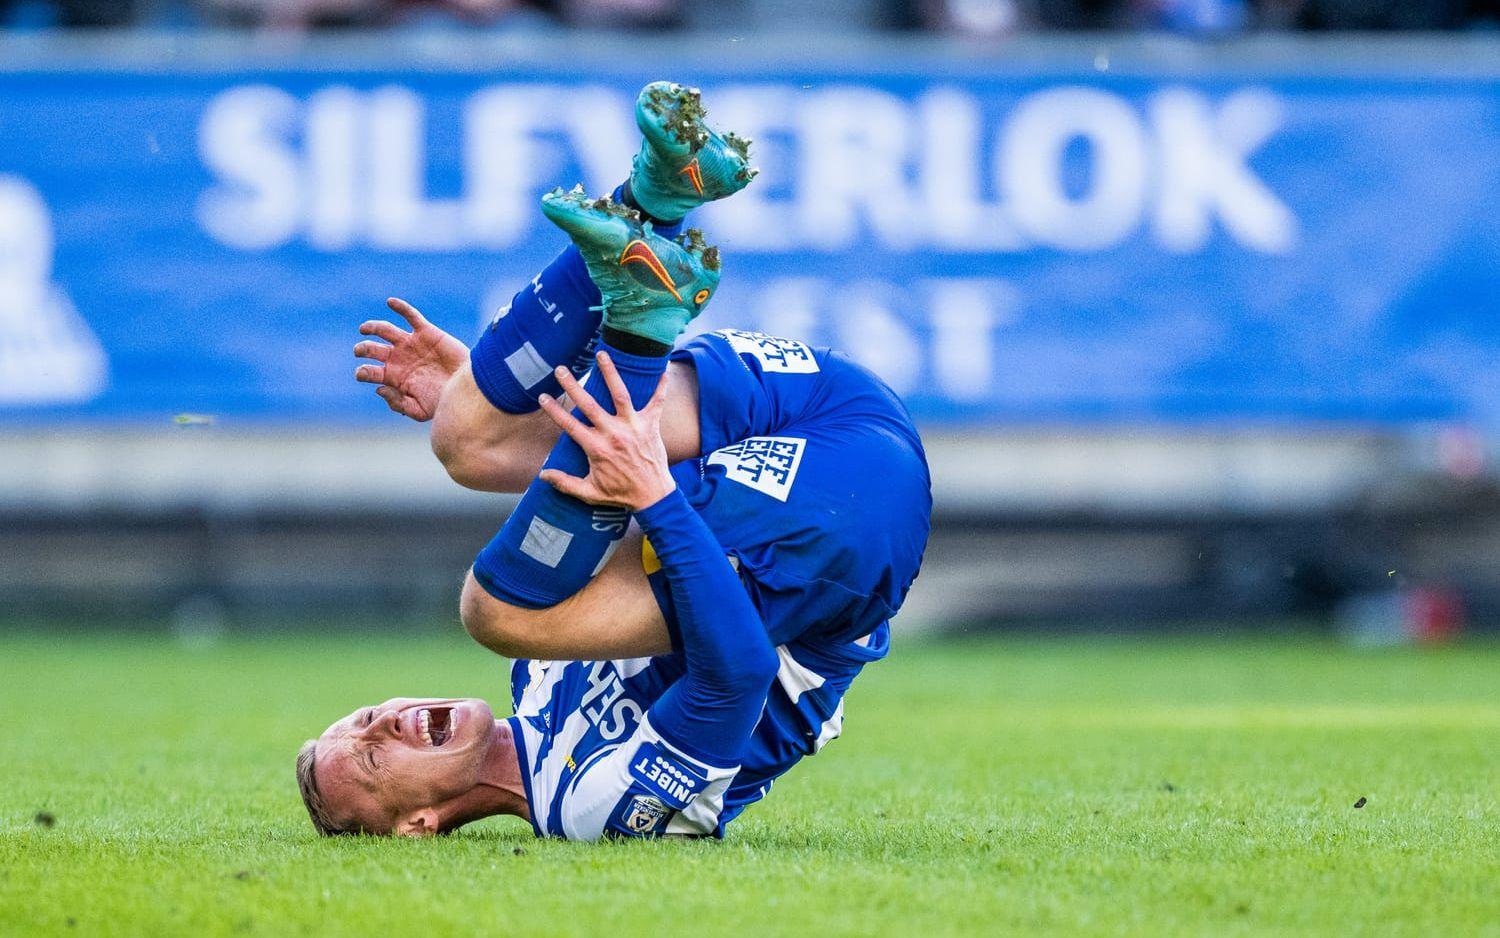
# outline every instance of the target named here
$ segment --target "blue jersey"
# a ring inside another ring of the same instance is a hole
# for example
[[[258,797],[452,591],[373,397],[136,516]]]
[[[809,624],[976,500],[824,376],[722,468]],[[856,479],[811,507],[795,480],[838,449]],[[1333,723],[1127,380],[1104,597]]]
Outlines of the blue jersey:
[[[516,714],[509,719],[520,759],[533,826],[537,835],[589,841],[607,834],[631,836],[671,834],[698,836],[722,834],[725,794],[738,770],[709,764],[671,746],[652,727],[648,711],[671,683],[653,670],[651,658],[610,661],[518,661],[513,665],[512,684]]]
[[[698,337],[673,354],[696,368],[703,456],[672,468],[679,486],[730,557],[776,648],[781,666],[742,764],[731,778],[660,742],[646,716],[652,703],[685,672],[681,654],[608,662],[517,662],[511,675],[517,727],[537,833],[573,837],[584,831],[570,805],[596,774],[620,790],[602,829],[631,833],[648,819],[627,805],[664,801],[659,791],[638,797],[650,769],[632,773],[630,766],[658,759],[671,763],[667,778],[691,778],[694,795],[660,821],[663,833],[722,833],[723,825],[764,794],[776,777],[841,733],[844,693],[864,664],[881,659],[889,649],[889,625],[918,571],[928,532],[930,481],[920,440],[902,403],[879,379],[838,352],[760,334],[729,330]],[[643,561],[676,646],[680,647],[671,594],[647,544]]]

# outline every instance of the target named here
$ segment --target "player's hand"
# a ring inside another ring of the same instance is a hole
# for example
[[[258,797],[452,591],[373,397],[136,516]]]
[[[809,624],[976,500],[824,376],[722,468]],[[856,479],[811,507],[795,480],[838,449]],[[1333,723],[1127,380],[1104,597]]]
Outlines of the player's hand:
[[[355,356],[374,360],[375,364],[360,364],[355,371],[356,381],[378,385],[376,392],[393,411],[420,422],[433,419],[444,385],[468,360],[469,350],[462,342],[426,320],[418,310],[399,298],[389,298],[386,305],[411,326],[411,333],[385,320],[369,320],[359,327],[359,332],[389,342],[361,341],[354,346]]]
[[[677,488],[668,468],[668,459],[660,428],[666,383],[665,374],[647,405],[638,411],[633,407],[627,390],[607,353],[599,352],[595,362],[611,394],[617,412],[613,415],[604,410],[565,368],[558,368],[555,374],[569,398],[592,426],[583,423],[554,398],[543,394],[538,399],[543,410],[584,450],[589,460],[589,474],[582,479],[555,469],[544,470],[539,477],[561,492],[591,504],[625,508],[636,511],[649,507]]]

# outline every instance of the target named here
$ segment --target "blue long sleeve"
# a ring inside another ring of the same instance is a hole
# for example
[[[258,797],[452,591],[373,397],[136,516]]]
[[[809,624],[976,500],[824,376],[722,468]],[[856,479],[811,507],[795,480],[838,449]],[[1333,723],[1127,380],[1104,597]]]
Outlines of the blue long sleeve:
[[[686,664],[686,674],[651,707],[650,720],[662,737],[690,755],[717,766],[736,766],[760,716],[779,663],[759,616],[717,540],[680,490],[676,490],[636,515],[660,561],[674,601]]]

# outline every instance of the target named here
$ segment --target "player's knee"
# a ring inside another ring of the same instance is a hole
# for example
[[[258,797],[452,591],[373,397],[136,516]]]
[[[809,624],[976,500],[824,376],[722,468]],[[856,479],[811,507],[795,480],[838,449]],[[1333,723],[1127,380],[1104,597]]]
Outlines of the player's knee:
[[[467,450],[464,444],[464,435],[449,409],[444,408],[440,403],[431,425],[429,440],[431,451],[455,481],[464,484],[459,475],[465,466]]]
[[[429,440],[431,450],[453,480],[464,487],[485,491],[523,491],[537,470],[535,466],[521,465],[522,457],[500,431],[506,424],[479,391],[468,368],[463,368],[450,379],[440,398],[431,424]]]
[[[432,423],[429,442],[433,453],[453,481],[467,488],[482,489],[493,483],[491,467],[487,465],[486,454],[481,446],[476,446],[477,437],[452,411],[440,405]]]
[[[460,599],[460,619],[469,635],[478,643],[502,656],[514,658],[526,656],[525,640],[524,611],[497,600],[484,589],[470,572],[466,577]]]
[[[447,427],[440,427],[435,421],[430,440],[432,451],[452,480],[465,488],[482,489],[489,480],[482,462],[474,458],[470,448],[463,442],[463,436]]]

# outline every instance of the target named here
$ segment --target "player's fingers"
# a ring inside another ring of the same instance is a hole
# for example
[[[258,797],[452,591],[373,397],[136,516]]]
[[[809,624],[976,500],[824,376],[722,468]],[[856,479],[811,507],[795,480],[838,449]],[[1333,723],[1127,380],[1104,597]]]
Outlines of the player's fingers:
[[[590,423],[597,427],[604,425],[611,417],[570,373],[567,368],[560,366],[556,370],[557,379],[575,407],[579,409]]]
[[[356,368],[354,374],[357,381],[365,383],[384,384],[385,370],[383,366],[379,365],[362,364]]]
[[[414,329],[419,328],[427,324],[424,316],[414,307],[404,300],[396,297],[387,298],[386,304],[390,309],[409,323]]]
[[[591,500],[596,494],[584,479],[553,469],[544,469],[538,477],[561,493],[587,502]]]
[[[610,356],[604,351],[599,351],[596,355],[597,366],[610,392],[615,405],[617,415],[624,417],[634,413],[634,408],[630,398],[629,393]]]
[[[382,362],[388,362],[394,347],[383,343],[370,341],[361,341],[354,346],[354,356],[362,358],[367,358]]]
[[[416,404],[415,399],[387,386],[377,388],[377,393],[387,404],[390,410],[396,413],[420,422],[430,418],[422,415]]]
[[[538,402],[542,410],[566,433],[588,453],[593,452],[594,431],[582,423],[558,403],[556,399],[545,393],[538,396]]]
[[[359,328],[359,333],[366,335],[372,335],[392,343],[396,343],[409,337],[408,333],[389,322],[381,320],[373,320],[363,323]]]
[[[403,396],[400,392],[395,389],[385,385],[376,388],[376,394],[386,402],[390,409],[398,413],[402,413],[401,405]]]

